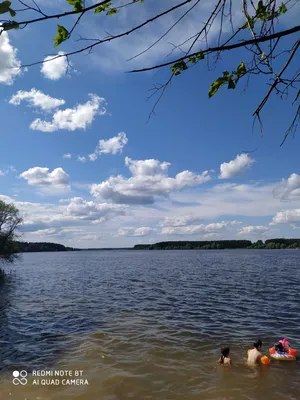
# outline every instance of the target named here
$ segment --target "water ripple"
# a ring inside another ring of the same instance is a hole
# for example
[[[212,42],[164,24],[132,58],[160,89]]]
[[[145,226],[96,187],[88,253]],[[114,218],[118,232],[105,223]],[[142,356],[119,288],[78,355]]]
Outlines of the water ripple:
[[[300,349],[299,316],[300,252],[294,251],[231,251],[93,252],[42,254],[26,254],[12,272],[9,281],[0,286],[0,366],[2,380],[0,399],[80,400],[167,399],[257,400],[300,399],[298,360],[294,363],[272,362],[268,368],[249,368],[245,363],[246,352],[256,338],[262,338],[265,352],[280,335],[289,337],[293,346]],[[16,369],[30,370],[39,368],[82,369],[91,384],[87,387],[54,387],[12,386],[10,371]],[[230,370],[215,367],[220,345],[225,342],[230,343],[234,367]],[[278,278],[283,272],[288,278],[285,285]]]

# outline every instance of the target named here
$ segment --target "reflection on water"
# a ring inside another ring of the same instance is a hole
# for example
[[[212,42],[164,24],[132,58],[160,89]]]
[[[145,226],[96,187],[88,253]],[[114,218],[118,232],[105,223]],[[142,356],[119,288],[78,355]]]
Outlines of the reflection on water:
[[[279,336],[289,336],[292,346],[300,350],[298,289],[300,281],[300,251],[256,251],[250,251],[90,252],[49,254],[26,254],[17,266],[11,279],[0,287],[0,360],[1,376],[0,399],[27,400],[59,400],[188,399],[236,400],[289,399],[300,399],[299,362],[272,361],[270,366],[248,367],[245,362],[246,353],[255,339],[262,338],[265,352]],[[32,370],[83,370],[83,378],[88,380],[89,385],[73,386],[60,385],[45,386],[33,384]],[[226,341],[231,345],[232,370],[215,366],[219,355],[219,346]],[[28,385],[12,385],[12,371],[16,369],[29,371]],[[289,278],[289,285],[277,285],[282,269]]]

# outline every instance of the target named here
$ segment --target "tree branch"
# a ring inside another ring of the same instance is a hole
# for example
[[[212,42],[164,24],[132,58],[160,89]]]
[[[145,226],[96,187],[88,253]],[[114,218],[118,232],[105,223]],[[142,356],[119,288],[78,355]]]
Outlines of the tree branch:
[[[280,81],[282,75],[292,60],[296,53],[300,45],[300,40],[298,40],[295,45],[293,50],[288,59],[286,63],[280,72],[264,98],[259,105],[253,114],[253,116],[259,116],[260,113],[262,109],[268,100],[268,99],[272,92],[276,87]]]
[[[275,39],[283,37],[300,31],[300,24],[290,29],[278,32],[274,34],[267,36],[259,37],[255,39],[245,40],[241,42],[230,45],[226,45],[213,47],[200,51],[204,54],[210,53],[214,53],[220,51],[232,50],[238,48],[247,46],[252,44],[265,42],[271,39]],[[128,71],[131,73],[142,72],[158,69],[167,66],[171,65],[178,62],[183,61],[190,57],[196,56],[200,52],[195,52],[195,53],[187,55],[183,57],[176,59],[172,61],[160,64],[150,67]]]
[[[21,68],[25,68],[45,63],[45,62],[49,62],[62,57],[68,57],[72,55],[78,54],[88,50],[90,52],[96,46],[106,42],[126,36],[150,23],[163,16],[181,7],[186,4],[187,4],[194,0],[185,0],[185,1],[163,12],[135,27],[127,31],[117,35],[113,36],[107,38],[94,43],[84,48],[71,52],[54,56],[54,57],[45,61],[45,60],[21,66]],[[107,0],[101,3],[103,4],[108,2]]]

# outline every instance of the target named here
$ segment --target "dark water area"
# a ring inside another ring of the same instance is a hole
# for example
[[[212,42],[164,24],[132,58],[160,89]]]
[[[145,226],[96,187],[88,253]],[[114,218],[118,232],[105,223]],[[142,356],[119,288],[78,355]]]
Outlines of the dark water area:
[[[74,399],[79,400],[168,399],[257,400],[300,399],[300,380],[299,361],[287,362],[272,360],[269,366],[249,367],[246,363],[246,353],[256,339],[262,339],[264,353],[279,337],[288,337],[293,348],[297,349],[300,357],[300,251],[286,250],[250,250],[212,251],[92,251],[57,253],[26,253],[10,270],[9,278],[0,285],[0,399],[25,400]],[[45,382],[34,383],[34,370],[71,371],[83,371],[81,376],[89,382],[67,385]],[[224,342],[230,345],[233,365],[231,369],[216,367],[220,347]],[[26,385],[12,384],[14,370],[24,370],[28,373]]]

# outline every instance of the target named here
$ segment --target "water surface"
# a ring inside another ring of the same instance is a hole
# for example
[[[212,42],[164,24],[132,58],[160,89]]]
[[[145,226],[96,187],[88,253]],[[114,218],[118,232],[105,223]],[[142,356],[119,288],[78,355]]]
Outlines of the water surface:
[[[261,400],[300,399],[300,381],[299,362],[272,361],[270,365],[251,368],[245,364],[246,351],[258,337],[262,340],[265,352],[281,336],[288,336],[293,347],[300,349],[299,326],[300,251],[239,250],[235,251],[107,251],[25,254],[13,268],[9,280],[0,286],[0,399],[25,400],[85,400],[162,399]],[[90,385],[72,386],[52,386],[33,385],[32,370],[66,370],[70,371],[81,370]],[[219,347],[224,343],[230,343],[233,369],[215,368],[219,353]],[[27,385],[12,385],[13,370],[25,370],[29,373]]]

